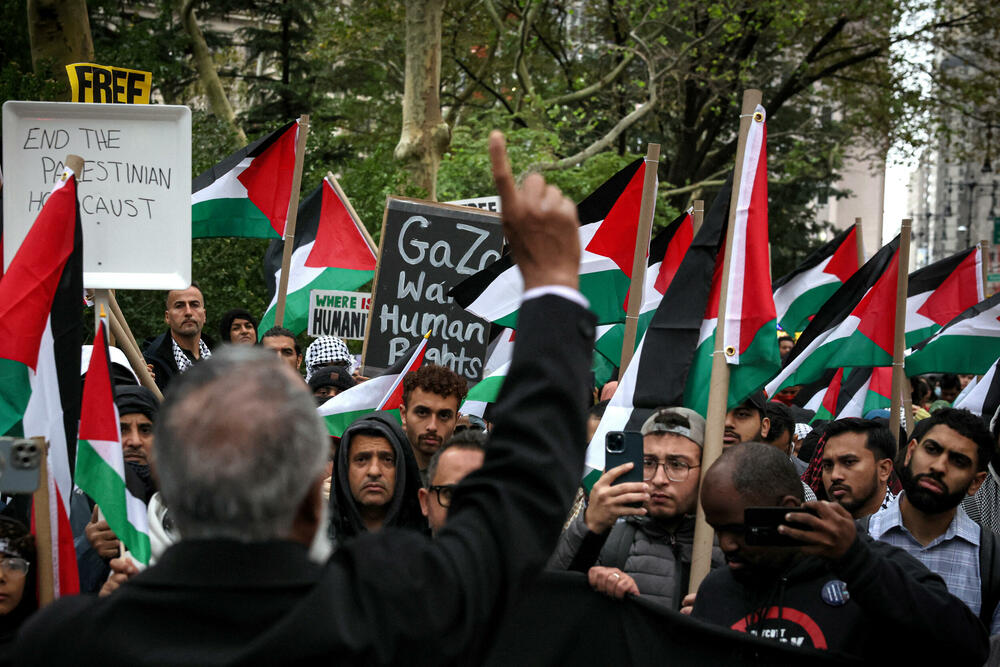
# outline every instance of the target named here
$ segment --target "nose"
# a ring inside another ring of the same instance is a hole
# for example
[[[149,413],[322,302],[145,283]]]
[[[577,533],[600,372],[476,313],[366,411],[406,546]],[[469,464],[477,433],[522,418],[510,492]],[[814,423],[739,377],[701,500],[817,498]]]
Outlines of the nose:
[[[427,423],[427,431],[432,432],[436,432],[438,429],[438,419],[436,414],[432,414],[429,419]]]
[[[947,452],[943,452],[939,455],[931,460],[929,468],[931,472],[941,473],[943,474],[947,468]]]
[[[739,549],[739,544],[736,539],[734,534],[729,532],[719,532],[717,533],[720,549],[726,554],[735,554]]]
[[[657,485],[668,485],[670,482],[669,478],[665,471],[666,466],[658,462],[653,476],[649,481]]]
[[[381,468],[379,462],[377,458],[373,457],[369,462],[367,467],[366,474],[369,477],[376,479],[381,476]]]
[[[834,465],[831,474],[831,480],[835,482],[841,481],[845,478],[844,473],[844,469],[838,465]]]
[[[129,426],[122,434],[122,443],[123,447],[136,446],[140,444],[135,427]]]

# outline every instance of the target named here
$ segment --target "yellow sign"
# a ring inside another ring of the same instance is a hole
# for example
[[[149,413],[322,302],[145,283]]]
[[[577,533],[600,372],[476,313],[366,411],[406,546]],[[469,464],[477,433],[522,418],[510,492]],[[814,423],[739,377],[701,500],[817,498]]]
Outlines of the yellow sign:
[[[74,63],[66,66],[72,90],[72,102],[94,103],[148,104],[150,100],[152,73],[124,68],[104,66],[90,63]]]

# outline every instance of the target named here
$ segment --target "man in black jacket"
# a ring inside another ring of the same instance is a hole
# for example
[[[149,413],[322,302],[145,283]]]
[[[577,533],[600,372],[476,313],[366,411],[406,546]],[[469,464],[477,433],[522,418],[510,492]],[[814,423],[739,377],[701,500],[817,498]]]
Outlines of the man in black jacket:
[[[202,333],[207,318],[203,294],[198,285],[194,283],[184,290],[172,290],[167,293],[165,301],[166,305],[164,320],[168,326],[168,330],[150,341],[143,351],[144,358],[151,367],[157,386],[163,391],[175,376],[188,370],[195,362],[211,357],[212,341]]]
[[[154,457],[163,496],[182,538],[159,562],[105,598],[62,598],[34,617],[21,632],[14,664],[174,665],[255,664],[385,664],[440,665],[458,661],[479,664],[513,602],[528,587],[555,546],[564,517],[582,474],[585,415],[595,321],[576,290],[580,252],[576,207],[538,175],[527,176],[521,189],[515,189],[501,134],[493,134],[490,145],[506,234],[526,284],[516,349],[495,409],[495,425],[483,467],[467,476],[454,491],[448,522],[434,540],[413,531],[387,530],[361,535],[338,550],[324,567],[309,561],[307,546],[320,528],[321,491],[329,441],[306,388],[275,356],[243,345],[234,347],[180,377],[161,411]]]
[[[983,664],[988,654],[988,640],[984,628],[963,602],[950,594],[941,579],[901,549],[870,540],[857,527],[845,508],[827,501],[804,504],[816,514],[797,511],[803,498],[798,476],[788,458],[769,445],[750,443],[726,450],[707,472],[700,495],[707,522],[714,527],[729,566],[711,571],[698,590],[692,615],[714,624],[796,645],[835,651],[871,661],[920,660],[923,665],[937,658],[952,664]],[[799,547],[748,546],[743,512],[751,506],[782,506],[790,509],[785,521],[801,526],[781,525],[778,532],[803,543]]]

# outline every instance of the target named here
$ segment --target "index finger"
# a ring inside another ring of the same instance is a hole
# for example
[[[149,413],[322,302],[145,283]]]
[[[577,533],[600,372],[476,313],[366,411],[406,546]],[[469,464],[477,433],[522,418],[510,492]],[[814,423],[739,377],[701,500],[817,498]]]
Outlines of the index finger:
[[[627,462],[613,468],[606,470],[603,475],[609,483],[612,482],[633,468],[634,464],[631,462]]]
[[[513,176],[506,150],[506,144],[504,136],[499,130],[493,130],[489,138],[489,151],[491,160],[493,176],[497,191],[501,199],[502,208],[506,208],[508,203],[512,201],[516,193]]]

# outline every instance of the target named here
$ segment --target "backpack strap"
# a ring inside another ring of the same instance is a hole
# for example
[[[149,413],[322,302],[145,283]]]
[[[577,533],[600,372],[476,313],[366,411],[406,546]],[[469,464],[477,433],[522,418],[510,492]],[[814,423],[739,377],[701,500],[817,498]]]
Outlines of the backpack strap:
[[[994,612],[1000,600],[1000,536],[981,526],[979,559],[982,599],[980,619],[986,628],[990,629]]]
[[[629,521],[619,521],[612,528],[600,553],[599,561],[602,566],[613,567],[624,570],[631,546],[634,540],[637,526]]]

